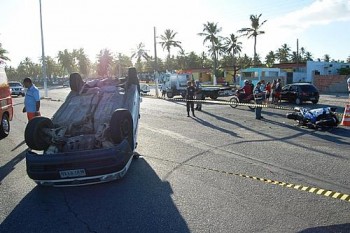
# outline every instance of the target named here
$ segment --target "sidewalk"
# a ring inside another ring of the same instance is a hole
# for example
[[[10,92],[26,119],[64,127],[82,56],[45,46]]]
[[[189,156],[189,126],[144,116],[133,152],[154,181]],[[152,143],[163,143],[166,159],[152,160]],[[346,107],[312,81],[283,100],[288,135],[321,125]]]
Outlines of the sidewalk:
[[[346,103],[350,102],[349,95],[350,94],[342,93],[330,93],[326,94],[320,94],[320,101],[325,100],[333,102],[340,102],[345,104]]]

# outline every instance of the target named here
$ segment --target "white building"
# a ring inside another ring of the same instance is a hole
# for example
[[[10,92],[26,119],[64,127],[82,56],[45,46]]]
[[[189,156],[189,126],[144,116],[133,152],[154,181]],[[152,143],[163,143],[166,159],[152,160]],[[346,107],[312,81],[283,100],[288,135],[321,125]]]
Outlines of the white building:
[[[350,67],[350,63],[329,62],[328,62],[308,61],[307,60],[306,69],[306,82],[310,82],[313,83],[313,76],[316,75],[337,75],[340,68],[348,68]]]

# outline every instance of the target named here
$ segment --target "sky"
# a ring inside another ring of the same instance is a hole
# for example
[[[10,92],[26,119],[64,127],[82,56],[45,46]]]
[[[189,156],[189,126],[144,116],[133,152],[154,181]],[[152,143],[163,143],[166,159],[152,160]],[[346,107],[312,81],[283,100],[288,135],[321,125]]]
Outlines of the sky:
[[[44,43],[45,56],[57,57],[59,51],[84,48],[85,52],[92,61],[96,61],[96,56],[103,49],[108,49],[114,54],[122,53],[130,56],[140,42],[145,43],[145,48],[151,56],[154,56],[154,28],[156,28],[157,42],[167,28],[177,32],[175,39],[180,42],[186,53],[193,51],[200,54],[207,49],[203,42],[203,38],[197,34],[203,31],[203,25],[209,22],[215,22],[221,29],[220,36],[227,37],[233,33],[238,36],[237,30],[251,26],[249,16],[262,14],[260,21],[267,20],[261,29],[266,33],[257,37],[257,52],[263,60],[269,51],[275,51],[284,44],[288,45],[292,51],[297,51],[297,39],[299,43],[299,48],[303,47],[312,54],[314,59],[323,58],[326,53],[334,60],[346,60],[350,55],[350,0],[198,0],[179,0],[175,1],[163,0],[66,0],[41,0],[42,8]],[[0,0],[0,43],[8,52],[7,56],[12,60],[6,64],[16,67],[26,56],[38,63],[42,53],[40,22],[39,0]],[[242,37],[238,39],[242,44],[242,53],[253,58],[253,46],[254,40]],[[157,56],[164,59],[168,53],[162,49],[161,44],[157,44]],[[171,54],[176,55],[179,49],[172,49]]]

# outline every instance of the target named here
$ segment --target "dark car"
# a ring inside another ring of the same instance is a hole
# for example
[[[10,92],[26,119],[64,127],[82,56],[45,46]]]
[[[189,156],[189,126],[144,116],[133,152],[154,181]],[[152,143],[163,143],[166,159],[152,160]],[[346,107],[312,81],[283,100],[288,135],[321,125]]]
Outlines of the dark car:
[[[66,186],[73,185],[80,185],[105,182],[123,177],[131,164],[132,158],[139,156],[135,151],[137,144],[137,133],[140,114],[140,91],[139,82],[135,68],[129,68],[128,75],[125,79],[115,79],[111,78],[96,80],[85,83],[77,72],[70,75],[70,85],[71,91],[64,102],[51,119],[44,117],[36,117],[29,121],[25,130],[25,141],[31,150],[26,152],[26,164],[28,176],[40,185]]]
[[[286,100],[290,102],[294,102],[295,104],[299,105],[306,101],[310,101],[314,104],[317,104],[319,100],[319,92],[315,86],[309,83],[294,83],[292,84],[288,84],[283,87],[282,86],[281,97],[282,100]]]
[[[24,96],[25,96],[25,93],[23,85],[19,82],[11,81],[7,83],[9,84],[11,91],[11,95]]]

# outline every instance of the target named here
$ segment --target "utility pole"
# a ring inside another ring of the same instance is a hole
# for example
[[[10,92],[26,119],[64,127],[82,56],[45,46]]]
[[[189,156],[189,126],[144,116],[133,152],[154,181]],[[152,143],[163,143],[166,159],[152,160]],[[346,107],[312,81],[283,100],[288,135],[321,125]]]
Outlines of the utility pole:
[[[297,72],[299,72],[299,43],[297,38],[297,53],[296,51],[297,58],[296,62],[297,68]]]
[[[154,27],[154,47],[155,63],[155,73],[154,71],[155,77],[155,86],[156,96],[159,97],[158,88],[158,75],[159,77],[158,69],[157,60],[157,56],[156,43],[157,45],[156,38],[156,27]]]
[[[44,81],[44,85],[45,95],[46,99],[48,96],[47,84],[46,69],[46,63],[45,59],[44,44],[43,30],[42,19],[42,13],[41,0],[39,0],[40,10],[40,20],[41,34],[42,52],[42,73]]]

